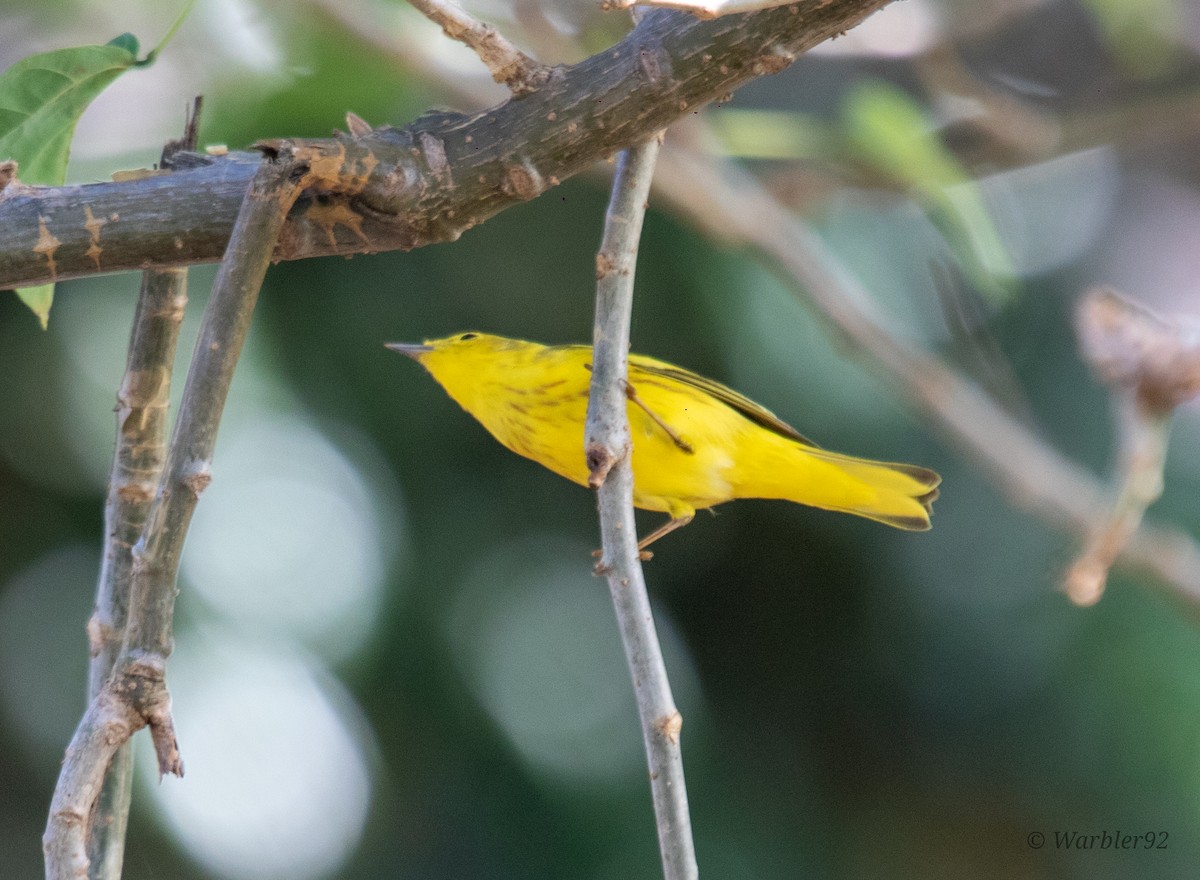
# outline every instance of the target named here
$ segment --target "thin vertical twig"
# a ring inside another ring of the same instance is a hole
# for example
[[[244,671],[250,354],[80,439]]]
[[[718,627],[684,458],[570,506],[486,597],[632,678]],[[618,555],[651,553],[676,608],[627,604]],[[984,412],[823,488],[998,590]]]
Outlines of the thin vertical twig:
[[[131,337],[125,374],[118,393],[117,441],[105,513],[106,547],[98,583],[96,607],[88,626],[92,655],[89,670],[89,699],[94,699],[108,681],[123,643],[129,607],[129,589],[134,565],[132,549],[141,534],[160,479],[166,452],[166,431],[172,369],[179,330],[187,301],[187,269],[144,271]],[[132,755],[127,743],[116,752],[108,769],[103,788],[89,822],[88,849],[91,880],[120,880],[132,784]]]
[[[97,588],[96,606],[88,627],[90,654],[88,700],[95,699],[109,678],[124,640],[133,567],[132,548],[140,537],[161,477],[165,457],[171,379],[179,332],[187,302],[187,269],[145,270],[130,336],[125,373],[117,393],[117,438],[105,508],[105,546]],[[127,743],[115,752],[87,828],[87,850],[90,880],[120,880],[132,788],[133,767],[131,750]],[[168,169],[176,152],[196,149],[202,97],[195,98],[181,138],[165,144],[160,163]]]
[[[584,446],[593,485],[597,487],[603,555],[596,569],[607,577],[634,687],[646,752],[665,880],[689,880],[698,876],[680,745],[681,716],[675,706],[653,620],[638,550],[632,499],[631,439],[627,413],[627,369],[634,272],[646,202],[660,143],[657,138],[621,153],[606,217],[602,243],[597,258],[597,285],[593,367]]]
[[[68,749],[53,798],[43,843],[47,880],[86,880],[89,870],[87,825],[114,755],[139,728],[149,726],[161,773],[183,774],[183,764],[178,750],[165,677],[166,662],[173,647],[172,631],[178,566],[186,534],[198,497],[211,481],[211,460],[223,407],[269,261],[288,211],[305,185],[313,181],[309,157],[296,155],[288,142],[272,145],[245,196],[204,316],[167,457],[141,535],[131,550],[131,575],[125,636],[111,674],[87,709]],[[330,147],[331,155],[310,157],[327,174],[342,170],[335,147]]]

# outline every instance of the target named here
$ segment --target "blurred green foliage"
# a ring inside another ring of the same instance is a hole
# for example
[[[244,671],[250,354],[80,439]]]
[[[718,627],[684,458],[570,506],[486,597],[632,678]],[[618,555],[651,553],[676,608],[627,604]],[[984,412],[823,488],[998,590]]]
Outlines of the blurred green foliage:
[[[1155,585],[1120,572],[1097,608],[1077,610],[1056,589],[1076,545],[1018,509],[865,363],[847,357],[836,336],[768,269],[655,210],[641,245],[633,347],[731,383],[831,449],[934,466],[946,478],[931,533],[911,536],[848,517],[767,501],[729,504],[663,541],[647,570],[685,720],[683,743],[701,872],[722,878],[1172,878],[1190,875],[1200,857],[1200,642],[1192,614],[1163,600]],[[271,270],[216,457],[216,493],[233,436],[270,414],[295,416],[344,453],[382,506],[397,505],[394,545],[382,553],[386,589],[349,647],[306,645],[309,662],[360,743],[372,786],[366,824],[328,876],[351,878],[655,877],[659,865],[648,790],[636,754],[636,720],[602,583],[588,575],[597,528],[590,494],[501,449],[420,370],[381,346],[470,328],[550,342],[585,341],[591,331],[594,257],[606,195],[602,178],[572,180],[447,244],[401,253],[280,264]],[[64,282],[48,333],[11,297],[0,297],[0,867],[2,877],[38,876],[45,807],[86,686],[84,629],[102,537],[103,469],[112,447],[111,414],[138,282],[126,276]],[[1122,203],[1100,218],[1084,244],[1024,277],[1003,308],[976,303],[974,324],[954,330],[934,289],[951,247],[905,194],[831,185],[809,217],[897,324],[968,372],[984,342],[1003,354],[1017,404],[1046,441],[1100,473],[1112,467],[1110,400],[1081,367],[1071,333],[1071,304],[1079,289],[1124,267],[1112,258],[1141,246]],[[171,49],[217,59],[190,70],[157,64],[178,120],[158,137],[176,137],[188,98],[203,85],[207,99],[201,139],[240,147],[261,136],[325,134],[349,108],[373,122],[404,121],[439,100],[432,85],[323,17],[249,6],[278,60],[272,70],[254,69],[230,22],[226,48],[202,3]],[[907,60],[810,59],[737,95],[738,104],[841,123],[846,96],[865,75],[911,86]],[[137,789],[126,877],[230,877],[190,855],[150,785]],[[1158,517],[1195,535],[1198,419],[1181,414]],[[246,637],[265,644],[269,623],[231,617],[184,576],[179,638]],[[1151,151],[1123,156],[1114,187],[1127,195],[1151,177],[1192,205],[1200,175]],[[1169,833],[1165,850],[1067,850],[1055,845],[1055,832]],[[1025,76],[1022,55],[989,51],[988,33],[969,47],[981,75]],[[1035,202],[1029,190],[992,179],[1008,201],[983,198],[989,216],[1010,220]],[[1117,280],[1169,311],[1195,304],[1128,272]],[[238,717],[214,717],[239,752],[263,746]],[[1036,185],[1057,210],[1082,196],[1053,173]],[[82,179],[99,177],[124,161],[91,153],[76,160]],[[42,40],[72,44],[64,18],[47,19]],[[212,271],[193,271],[192,324]],[[1064,78],[1078,53],[1105,54],[1103,43],[1062,50]],[[209,771],[164,784],[171,791],[204,784]],[[784,190],[789,165],[757,167]],[[1187,240],[1155,242],[1168,264]],[[1100,99],[1119,103],[1119,70]],[[285,535],[296,524],[286,511],[271,525]],[[1075,113],[1069,93],[1045,112]],[[1049,23],[1078,12],[1050,4]],[[963,23],[946,3],[941,28]],[[282,779],[302,778],[302,767],[280,766]],[[99,6],[69,4],[96,19]],[[125,145],[155,155],[158,143]]]

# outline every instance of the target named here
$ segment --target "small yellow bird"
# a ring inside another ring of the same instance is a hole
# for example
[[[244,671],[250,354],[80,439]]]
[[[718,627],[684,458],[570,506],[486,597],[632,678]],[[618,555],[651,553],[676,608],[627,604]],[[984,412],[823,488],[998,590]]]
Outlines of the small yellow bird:
[[[674,365],[631,353],[628,368],[628,416],[632,435],[633,501],[638,508],[668,513],[670,520],[643,540],[639,549],[692,520],[694,512],[737,498],[783,499],[815,507],[855,514],[906,530],[929,530],[931,505],[938,496],[939,474],[922,467],[862,459],[823,450],[764,408],[723,385]],[[445,391],[507,448],[576,483],[589,485],[583,446],[593,348],[581,345],[552,346],[469,331],[419,344],[390,343],[386,346],[421,363]]]

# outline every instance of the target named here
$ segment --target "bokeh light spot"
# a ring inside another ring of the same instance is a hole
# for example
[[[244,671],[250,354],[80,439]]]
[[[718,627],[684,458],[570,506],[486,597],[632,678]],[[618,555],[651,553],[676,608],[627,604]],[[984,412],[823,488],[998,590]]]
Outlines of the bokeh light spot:
[[[279,642],[256,646],[191,632],[171,661],[170,676],[175,720],[186,769],[186,779],[157,782],[157,769],[149,749],[140,752],[142,788],[155,803],[155,810],[189,854],[215,874],[230,880],[310,880],[330,876],[342,865],[359,840],[368,811],[371,786],[367,752],[359,738],[364,726],[354,713],[352,701],[306,657]]]

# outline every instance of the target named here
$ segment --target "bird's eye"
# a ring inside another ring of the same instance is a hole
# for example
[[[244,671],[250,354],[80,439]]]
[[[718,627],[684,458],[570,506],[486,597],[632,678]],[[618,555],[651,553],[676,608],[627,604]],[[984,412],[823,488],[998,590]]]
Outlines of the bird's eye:
[[[471,332],[462,334],[459,338],[459,341],[468,341],[476,338],[478,334]]]

